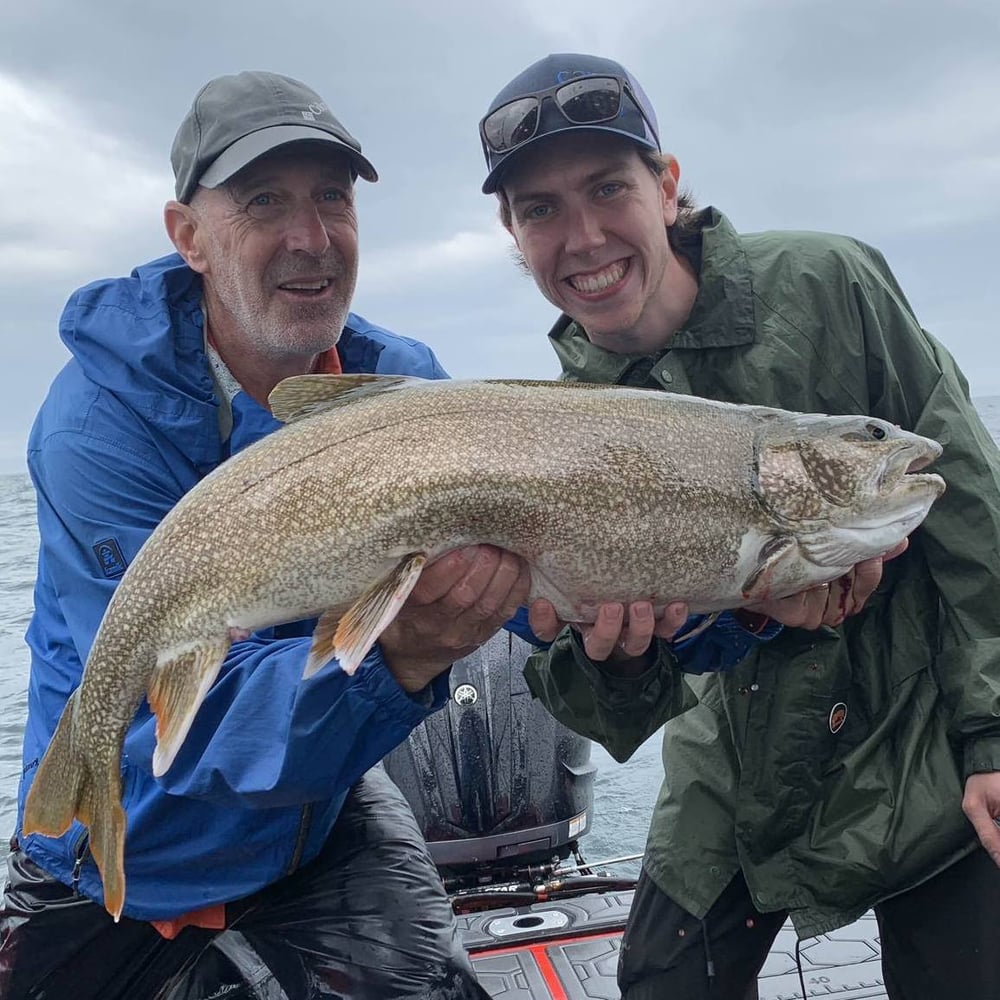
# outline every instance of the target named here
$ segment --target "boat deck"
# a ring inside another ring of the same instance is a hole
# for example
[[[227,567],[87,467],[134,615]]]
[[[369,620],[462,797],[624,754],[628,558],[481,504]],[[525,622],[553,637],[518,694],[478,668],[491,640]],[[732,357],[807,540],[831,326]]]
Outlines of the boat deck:
[[[464,940],[482,984],[492,997],[507,1000],[618,1000],[615,976],[621,934],[632,892],[596,893],[571,899],[496,910],[458,917]],[[877,923],[870,913],[853,925],[801,942],[800,955],[808,997],[836,997],[840,1000],[880,1000],[886,996],[882,981]],[[802,997],[795,960],[795,936],[789,924],[781,931],[758,979],[759,1000],[791,1000]]]

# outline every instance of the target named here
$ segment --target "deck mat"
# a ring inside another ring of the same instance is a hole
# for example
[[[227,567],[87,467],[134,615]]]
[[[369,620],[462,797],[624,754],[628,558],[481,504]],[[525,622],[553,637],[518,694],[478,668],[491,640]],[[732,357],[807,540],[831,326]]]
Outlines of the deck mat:
[[[580,897],[572,900],[537,904],[529,908],[509,908],[459,918],[466,946],[473,950],[473,963],[482,984],[491,997],[506,1000],[619,1000],[615,977],[622,926],[631,896],[630,892]],[[873,915],[868,913],[855,924],[802,942],[799,950],[807,997],[835,997],[839,1000],[886,1000],[882,978],[877,925]],[[795,935],[789,923],[780,932],[757,981],[760,1000],[791,1000],[802,997],[795,961]]]

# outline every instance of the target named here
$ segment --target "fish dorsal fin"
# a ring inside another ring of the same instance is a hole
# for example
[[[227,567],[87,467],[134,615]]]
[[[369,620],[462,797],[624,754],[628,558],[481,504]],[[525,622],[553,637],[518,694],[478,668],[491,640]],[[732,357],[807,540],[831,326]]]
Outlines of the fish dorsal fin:
[[[626,387],[605,383],[592,383],[566,379],[552,380],[501,378],[480,380],[485,384],[513,386],[520,387],[562,388],[578,390],[602,390],[606,392],[612,392],[625,388],[631,389],[636,387]],[[660,390],[643,390],[651,392]]]
[[[343,375],[325,374],[310,374],[290,377],[281,381],[269,394],[268,400],[273,416],[285,423],[290,423],[313,415],[335,406],[343,405],[375,394],[429,381],[413,376],[366,374]]]

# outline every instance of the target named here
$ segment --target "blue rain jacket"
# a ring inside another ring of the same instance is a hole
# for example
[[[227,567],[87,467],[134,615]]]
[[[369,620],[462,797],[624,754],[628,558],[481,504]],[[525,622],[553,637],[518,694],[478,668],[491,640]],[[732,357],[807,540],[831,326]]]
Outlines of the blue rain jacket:
[[[32,620],[27,633],[31,662],[18,825],[23,802],[67,699],[80,682],[84,664],[113,588],[150,533],[180,498],[221,461],[280,426],[267,410],[241,391],[232,402],[232,435],[221,440],[218,400],[204,345],[201,279],[173,254],[137,268],[129,278],[98,281],[76,292],[65,307],[59,333],[73,356],[55,380],[29,435],[28,466],[37,492],[40,551]],[[124,913],[139,920],[169,919],[193,910],[247,896],[312,860],[331,831],[348,788],[448,697],[447,674],[414,697],[398,686],[375,647],[352,677],[332,663],[304,682],[302,675],[314,620],[259,631],[245,641],[234,643],[170,770],[157,780],[151,770],[155,721],[144,701],[127,733],[122,760],[123,801],[128,817],[125,858],[127,889]],[[338,347],[344,371],[448,377],[429,348],[350,315]],[[22,849],[48,872],[97,902],[104,901],[99,873],[87,850],[86,829],[76,821],[62,838],[20,837]],[[682,667],[696,672],[733,666],[755,641],[729,621],[677,649]],[[509,628],[533,640],[522,615]]]
[[[129,278],[96,282],[74,293],[64,312],[59,332],[73,356],[55,380],[29,435],[28,465],[37,491],[40,550],[34,614],[27,633],[31,662],[19,810],[67,699],[80,682],[86,657],[116,582],[153,529],[181,497],[222,460],[280,426],[271,414],[242,392],[233,399],[233,430],[227,443],[221,440],[218,401],[204,346],[201,279],[173,254],[136,269]],[[155,723],[144,701],[127,735],[123,756],[123,801],[127,814],[125,915],[141,919],[167,919],[198,908],[248,895],[314,858],[331,830],[348,788],[447,698],[447,676],[414,697],[398,686],[375,647],[352,677],[333,664],[302,681],[312,621],[267,629],[233,645],[173,767],[158,781],[150,773]],[[430,349],[350,315],[338,347],[344,370],[447,377]],[[94,900],[103,901],[102,882],[86,848],[85,828],[76,822],[62,838],[21,837],[24,851],[49,872]]]

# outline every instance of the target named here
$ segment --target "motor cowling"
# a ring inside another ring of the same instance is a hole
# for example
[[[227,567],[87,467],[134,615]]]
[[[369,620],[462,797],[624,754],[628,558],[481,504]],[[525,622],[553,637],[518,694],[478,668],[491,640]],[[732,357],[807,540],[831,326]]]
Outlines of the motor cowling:
[[[488,868],[500,878],[502,871],[566,857],[591,824],[595,767],[590,760],[590,742],[557,722],[531,694],[522,671],[533,646],[503,630],[473,654],[455,663],[450,672],[450,698],[447,706],[424,721],[382,763],[409,801],[437,865],[446,873]]]

